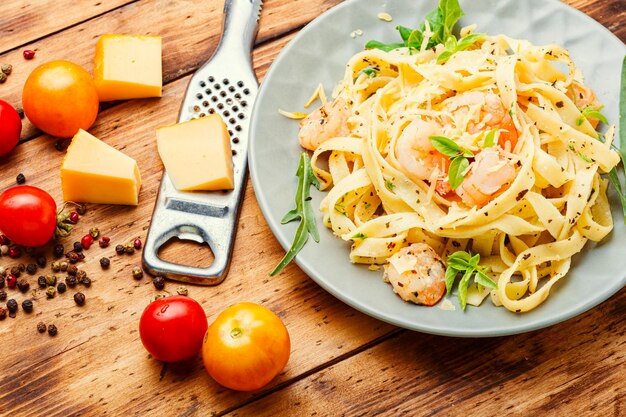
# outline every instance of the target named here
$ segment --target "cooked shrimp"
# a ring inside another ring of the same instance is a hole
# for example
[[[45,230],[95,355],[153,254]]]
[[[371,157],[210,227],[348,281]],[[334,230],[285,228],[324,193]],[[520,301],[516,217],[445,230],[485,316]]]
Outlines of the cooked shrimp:
[[[447,174],[450,163],[449,158],[436,150],[429,139],[432,136],[441,134],[441,126],[434,121],[418,118],[411,122],[403,131],[397,141],[395,149],[398,161],[401,166],[401,170],[410,177],[422,180],[429,180],[436,168],[439,174],[436,186],[436,191],[441,195],[445,195],[451,191],[447,178]]]
[[[446,290],[445,275],[445,265],[439,256],[429,245],[422,243],[416,243],[402,249],[388,259],[389,263],[385,265],[384,280],[391,283],[393,290],[405,301],[431,306],[437,303],[443,296]]]
[[[341,136],[347,136],[350,132],[348,124],[348,119],[350,115],[350,111],[345,101],[341,97],[329,102],[312,112],[300,122],[299,140],[302,147],[306,149],[314,151],[320,144],[331,138]]]
[[[570,88],[567,94],[574,102],[577,107],[582,110],[587,107],[601,108],[601,104],[598,100],[594,92],[591,88],[585,86],[575,81],[570,85]],[[599,119],[590,116],[586,118],[595,129],[599,123]]]
[[[463,181],[455,191],[464,203],[470,207],[477,206],[481,207],[494,197],[498,193],[502,191],[514,181],[516,175],[516,171],[510,160],[504,156],[498,148],[491,147],[483,150],[477,155]]]
[[[473,134],[494,129],[499,129],[499,136],[498,143],[503,149],[507,149],[507,141],[510,150],[514,149],[518,139],[518,132],[508,111],[505,107],[500,97],[496,94],[492,92],[485,92],[473,91],[471,92],[461,93],[446,100],[445,104],[452,113],[464,112],[462,114],[467,115],[472,107],[479,105],[480,109],[476,120],[470,119],[467,123],[467,132]]]

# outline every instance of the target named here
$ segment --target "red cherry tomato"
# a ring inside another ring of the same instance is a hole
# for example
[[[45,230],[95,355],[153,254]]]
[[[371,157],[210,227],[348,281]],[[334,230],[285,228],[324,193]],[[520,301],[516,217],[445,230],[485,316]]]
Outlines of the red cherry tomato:
[[[29,247],[35,247],[44,245],[53,237],[56,227],[56,204],[53,198],[45,191],[36,187],[25,185],[9,188],[0,194],[0,230],[12,241],[17,244]]]
[[[287,329],[279,317],[266,307],[252,303],[247,302],[234,305],[224,310],[210,326],[205,337],[202,350],[205,367],[208,373],[220,384],[231,389],[242,391],[252,391],[260,389],[267,384],[283,370],[290,356],[290,339]]]
[[[99,101],[94,81],[89,73],[78,65],[67,61],[59,60],[43,64],[33,70],[27,79],[23,88],[22,99],[25,114],[32,123],[45,132],[53,136],[64,137],[73,137],[80,128],[87,130],[94,122],[97,116],[99,105]]]
[[[14,149],[18,142],[20,137],[22,126],[21,120],[16,110],[8,103],[0,99],[0,157],[4,156],[11,152]]]
[[[157,359],[166,362],[177,362],[193,358],[201,350],[203,338],[208,326],[207,320],[204,311],[199,303],[186,296],[172,296],[160,299],[149,304],[144,311],[140,320],[139,329],[141,341],[148,352]]]

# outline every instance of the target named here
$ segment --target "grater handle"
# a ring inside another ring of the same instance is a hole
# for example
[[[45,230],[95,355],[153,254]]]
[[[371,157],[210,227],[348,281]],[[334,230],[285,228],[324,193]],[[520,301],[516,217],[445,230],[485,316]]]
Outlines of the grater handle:
[[[223,31],[221,39],[217,49],[216,56],[220,53],[243,53],[245,57],[249,57],[252,50],[258,29],[258,21],[260,16],[262,5],[262,0],[225,0],[224,9]]]

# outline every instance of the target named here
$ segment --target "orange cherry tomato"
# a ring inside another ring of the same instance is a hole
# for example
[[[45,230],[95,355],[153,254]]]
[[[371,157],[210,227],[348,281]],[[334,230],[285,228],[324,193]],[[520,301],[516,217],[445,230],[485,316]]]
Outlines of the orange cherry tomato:
[[[290,339],[285,325],[272,311],[261,305],[247,302],[234,305],[223,311],[209,327],[204,339],[202,350],[203,360],[208,373],[219,383],[225,387],[240,391],[253,391],[261,388],[267,384],[283,370],[289,358],[290,352]]]
[[[99,102],[95,84],[90,74],[80,66],[67,61],[57,60],[40,65],[29,75],[24,86],[22,100],[25,114],[32,123],[44,132],[57,137],[73,137],[80,128],[87,130],[95,121],[98,111]]]

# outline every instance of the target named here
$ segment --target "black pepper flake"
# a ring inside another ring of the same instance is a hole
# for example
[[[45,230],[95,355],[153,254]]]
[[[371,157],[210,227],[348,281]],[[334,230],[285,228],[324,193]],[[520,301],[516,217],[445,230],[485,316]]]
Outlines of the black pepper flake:
[[[165,278],[162,276],[156,276],[153,280],[153,284],[157,290],[163,290],[165,286]]]
[[[459,247],[462,245],[457,241],[453,240],[452,243],[453,246],[458,248]]]
[[[529,259],[531,255],[532,254],[528,253],[524,255],[523,255],[522,259],[525,260]]]
[[[56,336],[58,332],[58,331],[57,327],[53,324],[52,324],[48,326],[48,334],[51,336]]]
[[[26,178],[23,173],[19,173],[16,178],[16,181],[18,185],[21,185],[25,183],[26,182]]]
[[[37,265],[31,263],[26,266],[26,272],[30,274],[30,275],[34,275],[37,271]]]
[[[40,321],[37,325],[37,331],[40,333],[45,333],[46,331],[46,327],[45,323],[41,322]]]
[[[527,194],[528,190],[521,190],[516,197],[516,201],[519,201]]]

